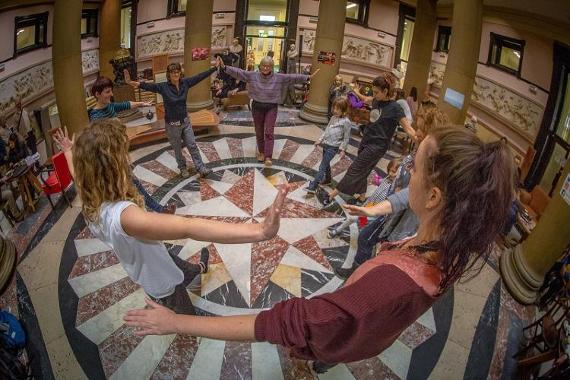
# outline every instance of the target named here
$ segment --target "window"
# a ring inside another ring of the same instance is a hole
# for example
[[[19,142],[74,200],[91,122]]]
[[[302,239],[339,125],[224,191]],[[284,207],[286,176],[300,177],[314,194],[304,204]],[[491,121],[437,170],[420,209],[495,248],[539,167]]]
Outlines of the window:
[[[98,37],[98,9],[85,9],[82,11],[81,28],[81,38],[92,37]]]
[[[414,31],[415,21],[406,17],[404,20],[401,49],[400,52],[400,59],[407,62],[409,58],[409,54]]]
[[[451,27],[447,26],[441,26],[441,24],[438,28],[438,34],[436,46],[435,51],[438,52],[443,52],[448,53],[449,51],[450,40],[451,34]]]
[[[367,22],[368,16],[368,11],[370,0],[355,0],[353,1],[347,1],[346,12],[346,21],[352,23],[356,23],[364,26]]]
[[[15,18],[14,49],[14,55],[21,54],[33,50],[47,47],[47,28],[48,12],[37,14]]]
[[[168,3],[168,16],[180,16],[185,15],[187,3],[187,0],[169,0]]]
[[[287,22],[287,16],[288,0],[248,0],[247,19],[248,22],[264,22],[278,24]]]
[[[489,56],[487,64],[520,77],[520,72],[522,63],[525,41],[502,36],[491,32]]]

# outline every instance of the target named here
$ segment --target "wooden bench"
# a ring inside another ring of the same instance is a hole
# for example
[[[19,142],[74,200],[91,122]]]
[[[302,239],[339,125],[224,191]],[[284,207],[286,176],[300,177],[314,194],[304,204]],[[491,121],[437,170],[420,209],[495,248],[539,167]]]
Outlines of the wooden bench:
[[[240,107],[246,105],[250,111],[250,99],[247,91],[240,91],[242,92],[238,92],[235,94],[231,95],[227,98],[222,99],[222,104],[224,111],[228,109],[230,107],[234,107],[238,106]]]

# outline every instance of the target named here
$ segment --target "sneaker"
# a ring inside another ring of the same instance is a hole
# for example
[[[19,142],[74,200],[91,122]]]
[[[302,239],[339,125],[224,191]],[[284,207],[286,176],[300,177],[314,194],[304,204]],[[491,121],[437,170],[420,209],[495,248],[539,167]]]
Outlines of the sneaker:
[[[337,230],[333,228],[333,229],[328,231],[328,238],[332,239],[336,238],[339,234],[339,230],[338,232]]]
[[[316,189],[311,187],[312,186],[308,186],[303,189],[306,190],[307,194],[314,195],[316,191]]]
[[[199,171],[199,173],[200,177],[205,178],[209,176],[213,172],[212,169],[211,169],[204,167]]]
[[[181,169],[180,173],[183,178],[185,178],[185,179],[190,177],[190,174],[187,168],[183,168],[185,169]]]
[[[356,270],[356,266],[353,265],[352,267],[348,268],[338,268],[334,271],[337,276],[338,277],[342,279],[346,279],[350,277],[354,272]]]
[[[272,166],[272,162],[270,158],[266,158],[264,162],[264,165],[267,166]]]
[[[331,199],[333,200],[329,200],[326,204],[324,202],[323,205],[323,210],[326,211],[333,212],[339,209],[340,205],[335,201],[337,200]]]
[[[257,153],[256,156],[258,162],[263,162],[265,159],[264,154],[262,153]]]
[[[177,206],[173,203],[170,203],[163,207],[162,213],[169,214],[174,214],[176,210]]]
[[[208,248],[204,247],[201,249],[200,256],[200,260],[199,264],[202,270],[201,273],[206,273],[208,270],[209,252]]]

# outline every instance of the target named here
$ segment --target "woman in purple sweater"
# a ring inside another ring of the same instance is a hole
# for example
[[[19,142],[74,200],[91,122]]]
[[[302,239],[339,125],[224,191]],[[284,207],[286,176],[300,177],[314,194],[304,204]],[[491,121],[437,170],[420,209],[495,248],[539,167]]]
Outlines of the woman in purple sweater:
[[[421,143],[414,160],[410,165],[409,202],[419,221],[418,233],[410,239],[382,244],[377,256],[359,267],[348,279],[343,287],[333,292],[308,299],[294,298],[279,303],[269,310],[250,315],[221,317],[179,315],[147,299],[148,309],[129,311],[124,319],[129,326],[136,327],[138,335],[182,333],[216,339],[236,341],[265,341],[287,347],[296,358],[321,361],[315,368],[322,371],[338,362],[351,362],[376,356],[390,346],[404,330],[432,306],[435,301],[472,267],[488,257],[495,238],[502,228],[514,194],[514,164],[508,147],[502,141],[483,143],[473,134],[463,128],[434,129]]]
[[[291,84],[302,83],[307,81],[315,75],[321,69],[317,69],[312,75],[273,73],[274,62],[271,57],[267,56],[261,59],[259,67],[259,71],[247,71],[231,66],[225,66],[221,58],[217,57],[219,67],[226,70],[225,72],[236,79],[246,82],[249,97],[253,100],[252,105],[252,113],[254,121],[258,152],[257,155],[257,160],[264,163],[269,167],[272,163],[271,159],[273,154],[274,140],[274,129],[278,111],[278,105],[281,101],[282,90],[286,88]]]

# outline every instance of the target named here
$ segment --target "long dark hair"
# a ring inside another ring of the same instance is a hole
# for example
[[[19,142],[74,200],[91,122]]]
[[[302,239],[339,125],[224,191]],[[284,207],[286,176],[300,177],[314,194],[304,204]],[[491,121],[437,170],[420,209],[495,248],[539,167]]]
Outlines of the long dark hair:
[[[417,89],[416,87],[412,87],[410,90],[409,96],[412,97],[414,102],[417,102]]]
[[[478,269],[482,268],[491,251],[493,241],[504,226],[514,194],[515,165],[511,154],[504,140],[484,144],[477,136],[462,128],[439,128],[428,133],[435,143],[428,153],[425,169],[430,183],[442,190],[444,206],[442,210],[439,241],[433,242],[440,254],[440,263],[443,274],[440,287],[443,291],[456,280],[471,270],[479,259],[484,259]]]
[[[373,86],[378,88],[381,90],[387,90],[387,96],[389,99],[393,97],[396,83],[396,79],[392,73],[385,72],[375,78],[372,83]]]

